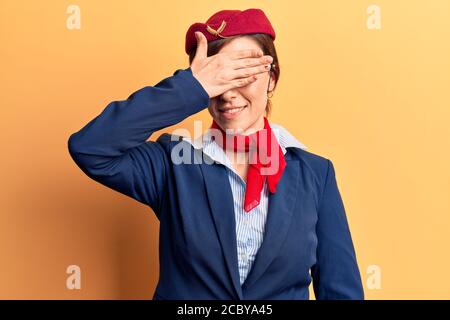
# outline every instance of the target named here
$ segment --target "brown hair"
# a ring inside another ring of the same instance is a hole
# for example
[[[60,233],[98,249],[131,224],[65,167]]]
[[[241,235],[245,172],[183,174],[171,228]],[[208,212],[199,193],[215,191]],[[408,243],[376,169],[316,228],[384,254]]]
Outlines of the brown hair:
[[[247,34],[239,35],[228,38],[215,40],[208,43],[208,51],[207,56],[211,56],[217,54],[224,45],[228,43],[234,39],[239,37],[248,36],[255,40],[259,45],[262,50],[264,55],[270,55],[273,59],[271,71],[275,78],[275,84],[274,89],[270,93],[274,91],[278,82],[280,75],[280,69],[277,55],[274,43],[271,37],[266,34],[257,33],[253,34]],[[191,64],[195,56],[196,52],[196,46],[189,52],[189,64]],[[272,108],[272,102],[268,99],[265,111],[267,116],[269,116]]]

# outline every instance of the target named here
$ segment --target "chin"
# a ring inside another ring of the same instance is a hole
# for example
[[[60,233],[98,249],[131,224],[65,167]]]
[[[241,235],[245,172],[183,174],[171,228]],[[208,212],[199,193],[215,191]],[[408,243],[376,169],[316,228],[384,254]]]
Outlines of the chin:
[[[239,130],[244,131],[251,125],[252,121],[248,119],[235,119],[231,120],[224,120],[226,121],[221,120],[219,122],[215,121],[225,130],[228,129],[235,130]]]

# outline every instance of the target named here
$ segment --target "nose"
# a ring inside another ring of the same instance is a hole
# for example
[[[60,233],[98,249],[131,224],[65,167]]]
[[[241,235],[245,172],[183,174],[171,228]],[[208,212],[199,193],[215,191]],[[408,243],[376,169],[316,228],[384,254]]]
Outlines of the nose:
[[[231,89],[225,92],[220,95],[221,100],[225,101],[226,102],[232,102],[232,99],[235,99],[238,95],[238,93],[236,89]]]

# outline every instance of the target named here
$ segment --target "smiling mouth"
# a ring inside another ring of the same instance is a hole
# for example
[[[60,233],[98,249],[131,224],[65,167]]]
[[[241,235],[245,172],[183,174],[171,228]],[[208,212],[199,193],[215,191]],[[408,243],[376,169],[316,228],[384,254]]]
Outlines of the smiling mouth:
[[[239,107],[225,108],[219,108],[219,112],[221,113],[228,114],[233,114],[238,112],[242,110],[248,106],[246,105],[244,106]]]

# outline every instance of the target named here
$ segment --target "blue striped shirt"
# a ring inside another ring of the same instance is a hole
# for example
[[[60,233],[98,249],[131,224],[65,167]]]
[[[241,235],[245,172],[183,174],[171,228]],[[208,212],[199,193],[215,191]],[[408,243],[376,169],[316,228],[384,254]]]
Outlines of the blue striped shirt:
[[[224,165],[227,169],[229,181],[233,197],[236,226],[236,231],[238,266],[241,286],[242,285],[251,269],[257,253],[262,243],[263,239],[268,209],[268,200],[269,198],[267,182],[265,183],[261,192],[260,204],[249,212],[245,212],[243,207],[245,195],[246,185],[245,181],[239,176],[225,152],[216,142],[212,140],[208,129],[202,136],[194,140],[185,137],[182,139],[192,144],[196,149],[203,148],[203,153],[213,160]],[[279,143],[284,154],[287,147],[295,147],[305,149],[307,148],[280,125],[270,124],[273,132]]]

